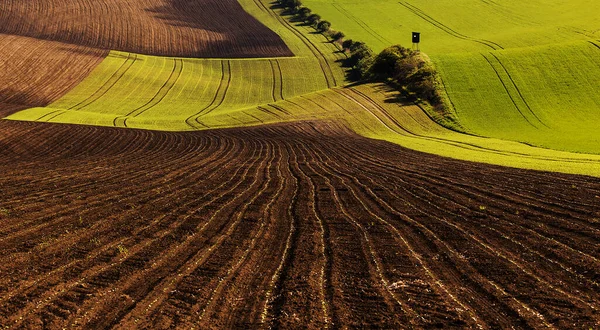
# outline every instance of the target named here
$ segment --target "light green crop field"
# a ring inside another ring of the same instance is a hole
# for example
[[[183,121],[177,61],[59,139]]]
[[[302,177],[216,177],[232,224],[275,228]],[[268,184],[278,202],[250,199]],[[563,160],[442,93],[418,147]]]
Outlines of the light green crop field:
[[[216,112],[212,113],[205,118],[206,123],[215,128],[223,128],[297,121],[333,121],[341,123],[360,135],[370,138],[388,141],[415,150],[463,160],[530,169],[600,176],[600,155],[582,154],[535,147],[521,143],[492,138],[487,138],[459,133],[441,126],[428,117],[425,111],[416,105],[397,102],[397,93],[382,84],[366,84],[350,88],[337,88],[324,90],[256,107],[224,113]]]
[[[296,56],[287,58],[239,59],[187,59],[151,56],[113,51],[92,73],[89,77],[59,100],[43,108],[33,108],[12,115],[7,119],[77,124],[82,124],[179,131],[211,128],[202,119],[212,112],[226,113],[340,85],[345,83],[345,72],[335,61],[345,56],[321,34],[316,34],[311,28],[290,22],[269,8],[268,1],[246,0],[241,2],[246,10],[260,18],[266,25],[279,33]]]
[[[570,104],[560,96],[572,87],[564,84],[563,74],[569,75],[573,83],[589,83],[584,87],[591,93],[597,80],[589,72],[600,68],[591,60],[575,72],[568,63],[556,69],[554,78],[547,78],[544,65],[553,60],[558,51],[572,51],[582,58],[592,59],[596,50],[587,41],[574,41],[569,48],[551,43],[527,48],[513,48],[500,51],[476,50],[481,45],[460,39],[465,45],[462,51],[446,55],[442,44],[435,60],[441,71],[463,125],[473,132],[490,138],[458,133],[438,125],[418,106],[396,102],[394,93],[383,85],[370,84],[349,88],[335,87],[346,84],[343,70],[336,61],[344,56],[321,35],[313,33],[312,29],[292,23],[268,7],[269,0],[241,0],[243,7],[280,35],[297,56],[288,58],[238,59],[187,59],[150,56],[113,51],[88,78],[62,98],[47,107],[28,109],[14,114],[6,119],[135,128],[171,131],[185,131],[271,124],[285,122],[323,120],[341,123],[364,137],[385,140],[416,150],[464,160],[524,168],[600,176],[600,156],[541,148],[517,142],[526,134],[534,135],[538,145],[543,145],[538,132],[548,132],[545,143],[556,149],[559,141],[570,151],[593,152],[598,148],[591,139],[586,146],[579,141],[588,135],[585,130],[569,129],[593,117],[597,95],[573,99]],[[576,106],[580,115],[565,116],[558,105]],[[539,72],[517,73],[521,68],[539,65]],[[545,85],[530,84],[531,74],[537,74]],[[555,97],[546,97],[539,93],[542,89],[553,92],[560,90]],[[391,2],[381,1],[383,11]],[[564,134],[572,138],[572,142],[560,138]],[[381,47],[388,45],[390,33]],[[340,6],[326,5],[339,11]],[[528,51],[536,56],[523,56]],[[324,12],[323,16],[330,20],[330,15]],[[371,29],[368,35],[377,35]]]
[[[110,126],[179,131],[209,128],[202,118],[215,111],[225,114],[229,112],[271,102],[331,87],[315,58],[241,59],[186,59],[148,56],[112,51],[88,78],[62,98],[47,107],[29,109],[12,115],[8,119]],[[337,79],[342,79],[340,70]]]
[[[567,1],[557,0],[541,1],[451,0],[437,1],[415,0],[408,1],[386,0],[365,1],[349,0],[305,0],[305,4],[332,22],[333,26],[355,39],[364,41],[376,51],[393,44],[411,45],[411,31],[422,32],[420,49],[430,56],[440,73],[461,125],[471,134],[521,142],[542,147],[575,152],[600,154],[600,102],[600,42],[595,39],[600,39],[600,2],[587,0]]]

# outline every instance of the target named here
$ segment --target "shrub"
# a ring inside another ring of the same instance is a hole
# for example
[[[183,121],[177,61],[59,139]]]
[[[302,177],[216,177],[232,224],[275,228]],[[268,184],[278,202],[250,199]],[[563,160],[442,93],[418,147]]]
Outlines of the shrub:
[[[344,33],[340,31],[337,31],[331,34],[331,38],[332,38],[334,42],[338,42],[344,38],[345,36],[345,34]]]
[[[313,13],[314,14],[310,14],[307,18],[307,21],[311,26],[316,27],[316,26],[319,22],[321,20],[321,16]]]
[[[325,20],[321,20],[323,21],[319,21],[316,28],[317,28],[318,31],[322,33],[325,32],[329,31],[330,27],[331,27],[331,23]]]
[[[311,13],[311,11],[310,9],[306,7],[303,7],[298,9],[297,14],[301,20],[302,19],[304,22],[308,18]]]
[[[342,44],[343,49],[346,50],[350,50],[350,46],[353,44],[353,40],[351,39],[346,39]]]

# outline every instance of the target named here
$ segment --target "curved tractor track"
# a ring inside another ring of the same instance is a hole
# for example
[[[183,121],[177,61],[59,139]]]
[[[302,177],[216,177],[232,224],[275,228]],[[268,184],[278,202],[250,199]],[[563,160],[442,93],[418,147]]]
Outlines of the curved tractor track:
[[[55,41],[106,50],[107,49],[153,55],[189,57],[252,57],[289,56],[293,55],[280,37],[246,12],[236,0],[102,0],[98,1],[80,0],[67,2],[55,0],[3,0],[0,15],[0,33],[8,34]]]
[[[514,169],[453,160],[416,152],[385,142],[362,138],[331,122],[313,122],[187,133],[174,133],[6,121],[0,122],[0,249],[0,325],[18,328],[289,328],[368,327],[391,328],[593,328],[600,325],[600,179]]]

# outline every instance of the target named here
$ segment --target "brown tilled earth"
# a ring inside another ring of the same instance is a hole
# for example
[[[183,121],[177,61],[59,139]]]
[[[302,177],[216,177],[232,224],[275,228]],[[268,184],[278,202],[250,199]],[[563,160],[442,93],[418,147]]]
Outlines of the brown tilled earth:
[[[154,55],[194,57],[256,57],[289,56],[293,55],[277,34],[270,30],[245,11],[236,0],[69,0],[3,0],[0,12],[0,33],[50,40],[101,49],[119,50]]]
[[[59,98],[83,80],[109,52],[107,51],[81,46],[26,37],[0,34],[0,118],[13,112],[27,108],[39,106],[45,106]]]
[[[389,143],[361,138],[331,123],[305,123],[190,133],[167,133],[93,127],[0,121],[0,325],[18,328],[272,328],[376,327],[381,328],[594,328],[600,325],[600,179],[514,169],[457,161],[407,150]]]
[[[82,81],[112,49],[152,55],[191,57],[268,57],[293,55],[279,36],[267,28],[244,10],[236,0],[83,0],[74,1],[53,0],[2,0],[0,8],[0,117],[30,107],[45,106],[59,98]]]
[[[124,328],[409,328],[562,328],[585,329],[600,327],[600,179],[504,168],[458,161],[411,151],[385,142],[364,139],[332,123],[305,123],[190,133],[171,133],[6,121],[0,122],[0,326],[10,328]],[[111,49],[177,56],[257,56],[290,55],[280,39],[242,11],[236,1],[196,0],[74,1],[3,0],[0,21],[0,117],[24,108],[49,104],[81,81]]]

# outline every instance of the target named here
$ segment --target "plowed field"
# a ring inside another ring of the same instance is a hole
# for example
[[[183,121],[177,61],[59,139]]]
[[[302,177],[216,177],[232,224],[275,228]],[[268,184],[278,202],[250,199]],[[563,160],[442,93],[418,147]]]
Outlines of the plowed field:
[[[17,110],[39,106],[44,106],[56,100],[83,80],[92,70],[109,53],[107,51],[63,43],[18,36],[0,34],[0,118]]]
[[[3,0],[0,15],[0,33],[16,35],[56,41],[102,49],[118,50],[155,55],[195,57],[252,57],[289,56],[293,55],[279,36],[270,30],[245,11],[236,0],[131,0],[127,1],[111,0],[90,1],[84,0],[70,1],[50,0]]]
[[[329,326],[400,328],[420,327],[545,328],[588,328],[600,326],[600,179],[498,167],[449,159],[408,150],[390,143],[362,138],[336,124],[324,121],[186,133],[175,133],[95,127],[4,121],[0,122],[0,250],[0,325],[15,327],[155,328],[292,327],[322,328]]]

